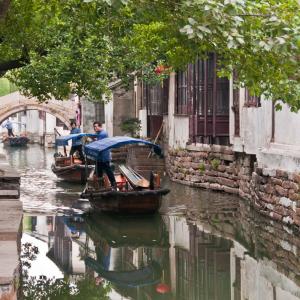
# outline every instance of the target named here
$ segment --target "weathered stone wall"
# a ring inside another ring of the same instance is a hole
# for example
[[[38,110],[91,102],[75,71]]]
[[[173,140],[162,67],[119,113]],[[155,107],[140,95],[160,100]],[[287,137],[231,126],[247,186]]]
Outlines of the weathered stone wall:
[[[192,150],[170,150],[167,159],[167,169],[171,179],[180,183],[187,184],[192,186],[206,188],[214,190],[223,191],[235,194],[239,194],[239,168],[233,151],[229,147],[214,145],[211,146],[207,145],[203,145],[203,147],[198,147],[198,151]]]
[[[280,170],[273,170],[257,168],[252,174],[251,185],[251,198],[256,209],[257,209],[262,213],[276,220],[283,221],[284,223],[300,225],[300,195],[299,191],[300,175],[296,173],[290,173]]]
[[[297,173],[289,173],[282,170],[275,170],[256,168],[255,156],[238,153],[234,152],[230,147],[215,145],[202,145],[195,147],[188,146],[186,150],[179,150],[173,149],[169,150],[167,158],[167,169],[171,180],[184,184],[192,186],[225,192],[238,195],[247,200],[261,213],[268,216],[277,221],[281,221],[288,224],[294,224],[300,227],[300,175]]]

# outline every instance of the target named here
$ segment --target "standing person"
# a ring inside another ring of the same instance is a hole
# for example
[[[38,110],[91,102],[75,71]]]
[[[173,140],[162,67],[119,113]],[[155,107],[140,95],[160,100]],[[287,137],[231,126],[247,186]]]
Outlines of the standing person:
[[[96,162],[96,173],[99,178],[103,176],[103,171],[105,171],[108,177],[111,184],[112,189],[116,190],[117,185],[116,182],[115,177],[110,165],[111,159],[111,155],[110,150],[109,150],[102,152],[100,160]],[[108,135],[106,131],[102,128],[102,124],[100,122],[96,121],[93,124],[94,130],[97,135],[97,140],[100,140],[108,137]]]
[[[8,132],[8,136],[10,137],[14,137],[15,135],[13,133],[13,127],[12,122],[8,119],[4,126],[3,127],[7,128]]]
[[[72,155],[77,151],[78,151],[80,160],[83,162],[85,161],[84,156],[82,148],[82,143],[80,139],[76,139],[72,140],[72,146],[70,152],[70,156],[74,156]],[[71,123],[71,129],[70,134],[76,134],[81,133],[80,127],[79,129],[78,127],[77,129],[76,124],[73,120]]]

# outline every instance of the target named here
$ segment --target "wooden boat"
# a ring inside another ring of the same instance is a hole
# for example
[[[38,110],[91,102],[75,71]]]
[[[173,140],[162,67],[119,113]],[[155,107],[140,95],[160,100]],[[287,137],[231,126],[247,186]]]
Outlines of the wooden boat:
[[[16,136],[14,137],[7,137],[3,139],[3,142],[5,146],[20,147],[27,146],[29,139],[25,136]]]
[[[72,157],[63,156],[61,157],[55,157],[55,161],[54,164],[52,164],[51,168],[53,172],[57,177],[62,179],[65,181],[70,182],[81,183],[85,183],[89,175],[94,168],[94,166],[90,165],[85,166],[79,159],[74,159],[73,161]]]
[[[63,146],[65,155],[61,155],[55,154],[54,157],[55,160],[51,167],[52,171],[56,174],[56,176],[67,182],[80,183],[84,184],[92,170],[94,169],[94,165],[88,165],[84,164],[81,160],[77,159],[67,155],[65,146],[68,145],[68,141],[73,140],[80,139],[83,137],[93,137],[96,135],[92,134],[81,133],[79,134],[72,134],[65,136],[60,136],[56,138],[56,146]]]
[[[104,181],[99,183],[98,179],[91,173],[84,190],[82,194],[83,198],[89,199],[91,205],[95,211],[104,212],[126,214],[151,214],[157,212],[161,205],[162,197],[169,193],[169,189],[161,188],[159,183],[150,180],[150,182],[138,174],[128,166],[120,166],[120,174],[115,173],[118,189],[116,190],[112,190],[108,182],[107,177],[104,177]],[[126,137],[115,137],[111,138],[106,138],[86,145],[84,149],[88,158],[96,160],[100,158],[102,152],[113,148],[117,148],[129,144],[146,144],[152,147],[157,154],[161,153],[160,147],[148,141]]]
[[[152,214],[158,211],[161,205],[162,196],[170,192],[168,189],[142,190],[139,191],[133,190],[125,192],[123,191],[105,191],[107,190],[91,191],[86,189],[83,193],[81,197],[89,199],[91,205],[95,211],[101,212],[105,212],[127,214]]]

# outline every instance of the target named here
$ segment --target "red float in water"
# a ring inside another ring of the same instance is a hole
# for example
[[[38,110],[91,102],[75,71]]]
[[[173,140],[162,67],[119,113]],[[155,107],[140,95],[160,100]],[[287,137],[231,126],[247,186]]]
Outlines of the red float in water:
[[[156,286],[156,291],[159,293],[164,294],[170,292],[171,289],[170,288],[167,284],[161,283]]]

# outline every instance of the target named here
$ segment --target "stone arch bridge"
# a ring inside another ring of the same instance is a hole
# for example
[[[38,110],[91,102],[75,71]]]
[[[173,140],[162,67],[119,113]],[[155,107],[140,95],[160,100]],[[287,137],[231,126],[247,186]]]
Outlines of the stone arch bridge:
[[[22,95],[18,91],[10,94],[0,97],[0,124],[6,119],[10,116],[16,113],[28,110],[37,110],[46,112],[53,115],[62,121],[66,126],[70,127],[70,119],[74,119],[76,115],[76,102],[71,100],[60,101],[58,100],[51,100],[47,102],[40,103],[34,98],[28,98]]]

